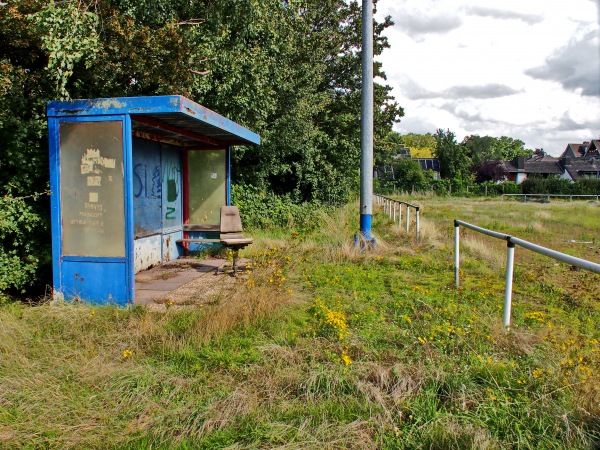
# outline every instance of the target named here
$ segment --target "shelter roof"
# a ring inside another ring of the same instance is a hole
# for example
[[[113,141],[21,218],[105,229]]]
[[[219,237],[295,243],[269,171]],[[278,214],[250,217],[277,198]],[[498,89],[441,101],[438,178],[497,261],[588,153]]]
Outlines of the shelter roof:
[[[47,117],[65,117],[127,115],[131,116],[133,134],[139,137],[163,140],[183,147],[204,148],[219,148],[236,145],[260,145],[260,137],[246,128],[183,96],[170,95],[168,96],[134,97],[108,98],[49,102],[47,106]]]

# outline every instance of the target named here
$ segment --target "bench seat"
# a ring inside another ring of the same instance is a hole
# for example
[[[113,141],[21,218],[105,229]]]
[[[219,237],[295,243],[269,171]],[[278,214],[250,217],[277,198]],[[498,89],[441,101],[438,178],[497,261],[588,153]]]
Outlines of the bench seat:
[[[187,238],[185,239],[180,239],[176,240],[177,245],[178,244],[189,243],[221,243],[221,239],[214,239],[194,238]]]

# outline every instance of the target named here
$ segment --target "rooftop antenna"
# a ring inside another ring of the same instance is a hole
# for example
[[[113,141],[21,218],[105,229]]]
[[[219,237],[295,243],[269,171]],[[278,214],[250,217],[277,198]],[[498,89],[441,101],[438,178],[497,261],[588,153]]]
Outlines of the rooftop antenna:
[[[371,235],[373,199],[373,0],[362,0],[362,103],[361,126],[361,175],[360,198],[360,228],[361,240],[375,243]]]

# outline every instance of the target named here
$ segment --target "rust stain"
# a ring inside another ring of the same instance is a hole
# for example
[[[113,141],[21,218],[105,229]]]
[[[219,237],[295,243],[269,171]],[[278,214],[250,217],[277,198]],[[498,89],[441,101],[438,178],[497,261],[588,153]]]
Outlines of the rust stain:
[[[192,115],[196,115],[196,112],[190,108],[189,107],[185,107],[185,110],[189,112]]]
[[[62,109],[59,111],[65,114],[68,114],[75,115],[80,113],[84,111],[83,109],[70,110],[66,109]]]
[[[99,108],[101,109],[122,108],[126,106],[127,106],[126,103],[118,101],[117,99],[105,99],[94,103],[94,106]]]

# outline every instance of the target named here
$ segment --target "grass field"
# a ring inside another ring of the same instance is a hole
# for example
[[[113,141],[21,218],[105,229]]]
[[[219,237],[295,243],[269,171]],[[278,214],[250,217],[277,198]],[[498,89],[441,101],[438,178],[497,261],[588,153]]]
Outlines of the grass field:
[[[353,204],[322,218],[322,227],[308,234],[291,229],[253,233],[255,244],[243,252],[258,265],[253,272],[239,277],[234,295],[218,295],[206,304],[157,312],[141,308],[124,309],[79,305],[43,305],[7,304],[0,306],[0,448],[92,448],[147,449],[245,448],[520,449],[598,449],[600,432],[600,276],[575,269],[517,247],[512,328],[508,334],[501,328],[506,244],[465,230],[463,237],[461,289],[453,288],[453,219],[460,219],[600,263],[600,206],[587,203],[527,204],[494,200],[410,198],[422,206],[422,237],[418,242],[379,213],[373,218],[378,247],[369,253],[355,249],[352,238],[358,226],[358,206]]]

